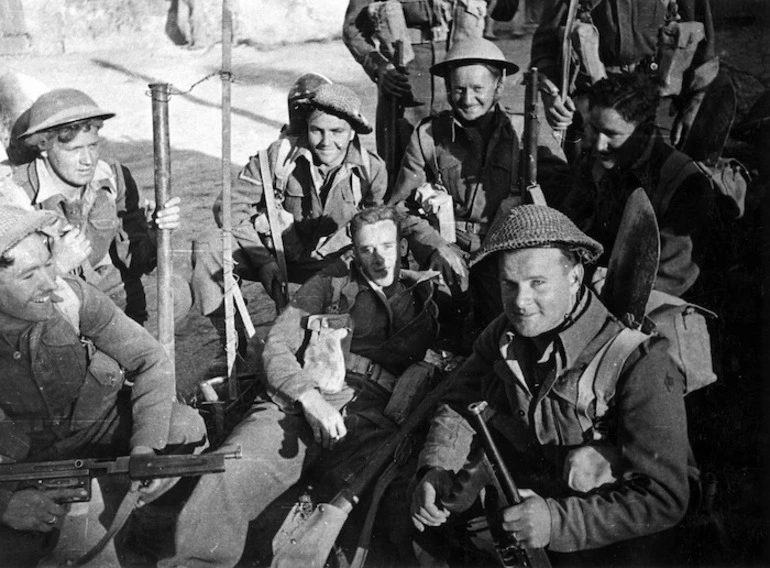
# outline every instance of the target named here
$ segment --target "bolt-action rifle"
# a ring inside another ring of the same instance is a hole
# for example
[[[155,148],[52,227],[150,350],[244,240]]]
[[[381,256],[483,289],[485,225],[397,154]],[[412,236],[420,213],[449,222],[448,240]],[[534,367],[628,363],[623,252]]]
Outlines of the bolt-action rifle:
[[[507,568],[550,568],[551,564],[544,549],[537,549],[525,547],[518,543],[512,535],[503,529],[499,516],[500,509],[523,502],[518,489],[491,435],[482,415],[487,403],[483,401],[470,404],[468,409],[471,414],[473,427],[476,431],[476,441],[481,443],[475,446],[465,466],[457,473],[451,494],[442,499],[442,504],[450,511],[459,512],[466,510],[473,504],[482,488],[487,488],[485,506],[489,525],[500,565]]]
[[[389,176],[394,180],[399,167],[400,148],[399,123],[404,115],[404,105],[402,100],[380,92],[381,103],[387,106],[383,117],[384,125],[382,136],[383,148],[382,157],[385,162]],[[394,45],[394,51],[393,64],[399,72],[405,72],[405,64],[403,40],[395,40]]]
[[[145,454],[114,458],[74,459],[53,461],[0,464],[0,483],[17,482],[19,488],[34,487],[47,490],[60,489],[83,489],[86,497],[69,499],[70,502],[82,502],[91,500],[91,478],[109,475],[127,475],[129,479],[141,481],[162,478],[194,476],[225,471],[225,459],[234,459],[241,458],[241,451],[239,447],[234,452],[193,455],[163,455]]]

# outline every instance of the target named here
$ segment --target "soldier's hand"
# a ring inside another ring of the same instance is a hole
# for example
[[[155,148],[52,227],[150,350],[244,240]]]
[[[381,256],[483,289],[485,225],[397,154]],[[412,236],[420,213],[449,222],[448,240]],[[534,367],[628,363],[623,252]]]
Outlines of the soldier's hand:
[[[78,267],[89,259],[92,252],[92,246],[84,230],[77,228],[68,225],[64,227],[64,231],[61,236],[53,240],[52,249],[52,258],[58,274],[66,274]]]
[[[386,94],[392,97],[399,98],[411,98],[411,88],[406,75],[398,70],[392,63],[379,67],[377,81],[379,85]]]
[[[180,198],[176,196],[167,201],[165,205],[161,208],[156,207],[156,203],[152,200],[146,199],[144,204],[145,212],[148,217],[147,220],[150,225],[158,229],[165,230],[174,230],[179,228],[181,219]]]
[[[560,96],[542,93],[542,99],[544,107],[544,111],[546,119],[553,130],[560,131],[565,131],[572,122],[576,108],[574,102],[568,95],[565,101]]]
[[[302,394],[298,400],[302,406],[305,417],[312,429],[315,441],[320,444],[326,449],[333,449],[339,441],[345,437],[347,432],[342,415],[326,401],[318,390],[311,389]]]
[[[137,504],[138,507],[150,502],[164,493],[172,487],[179,481],[180,477],[172,477],[170,478],[159,478],[148,480],[134,480],[131,484],[131,491],[139,491],[142,495]],[[131,450],[131,455],[134,456],[150,454],[155,455],[155,451],[151,448],[144,446],[136,446]]]
[[[705,95],[705,91],[696,94],[687,101],[683,108],[678,109],[673,123],[670,136],[671,140],[671,144],[678,148],[684,143],[695,120]]]
[[[284,283],[277,262],[271,262],[259,268],[258,277],[264,288],[274,302],[276,307],[276,311],[280,313],[287,303],[284,291]]]
[[[429,261],[429,268],[440,272],[445,283],[453,294],[467,291],[469,283],[469,273],[465,261],[457,250],[451,246],[447,245],[441,247],[432,254]]]
[[[449,494],[452,483],[452,472],[439,468],[430,468],[418,482],[412,495],[411,508],[411,517],[414,525],[421,533],[426,527],[438,526],[446,522],[451,512],[440,504],[440,496]]]
[[[551,519],[550,511],[545,500],[531,490],[523,489],[520,492],[522,503],[504,509],[502,515],[503,529],[511,533],[516,540],[527,548],[543,548],[550,543]]]
[[[5,512],[2,516],[2,523],[14,529],[22,531],[34,531],[46,533],[51,531],[61,518],[67,513],[67,506],[63,502],[86,496],[86,491],[82,489],[62,489],[52,490],[26,489],[12,493]]]

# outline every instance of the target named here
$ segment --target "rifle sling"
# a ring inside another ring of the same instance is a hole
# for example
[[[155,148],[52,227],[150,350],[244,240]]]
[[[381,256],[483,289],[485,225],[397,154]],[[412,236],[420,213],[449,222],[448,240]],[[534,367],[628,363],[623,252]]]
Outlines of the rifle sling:
[[[280,272],[284,287],[288,282],[288,275],[281,230],[278,224],[273,182],[266,149],[258,152],[260,172],[268,222],[278,265]]]

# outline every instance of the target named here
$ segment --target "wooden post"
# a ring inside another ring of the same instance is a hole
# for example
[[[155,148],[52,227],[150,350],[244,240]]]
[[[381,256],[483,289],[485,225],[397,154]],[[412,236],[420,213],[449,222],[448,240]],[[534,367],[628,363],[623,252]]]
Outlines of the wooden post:
[[[169,122],[168,117],[169,83],[155,83],[149,85],[151,92],[153,128],[155,200],[157,208],[162,208],[171,197],[170,186],[171,175],[170,164]],[[173,285],[173,262],[171,256],[171,243],[172,231],[168,229],[158,229],[157,238],[157,256],[158,260],[157,275],[158,301],[158,339],[165,349],[171,361],[175,377],[174,308]]]
[[[232,14],[230,0],[223,0],[222,9],[222,66],[220,75],[222,94],[222,185],[223,203],[222,242],[225,322],[228,387],[228,397],[232,401],[238,398],[238,382],[234,372],[237,347],[237,337],[235,329],[235,316],[233,296],[233,288],[237,285],[233,276],[231,202],[231,78],[232,56]]]

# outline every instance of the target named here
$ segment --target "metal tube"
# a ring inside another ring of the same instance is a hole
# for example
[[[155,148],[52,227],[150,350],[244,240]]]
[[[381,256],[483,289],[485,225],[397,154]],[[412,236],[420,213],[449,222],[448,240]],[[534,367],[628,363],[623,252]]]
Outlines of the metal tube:
[[[171,176],[168,107],[169,83],[155,83],[149,85],[151,92],[153,129],[155,202],[157,208],[162,208],[171,197],[170,182]],[[172,231],[167,229],[157,229],[157,265],[158,313],[158,339],[165,349],[170,359],[175,377],[174,303],[173,290],[173,265],[171,254]]]
[[[222,184],[223,204],[222,211],[223,273],[226,344],[228,387],[228,396],[231,401],[238,398],[238,387],[237,378],[234,373],[237,344],[233,295],[232,289],[236,284],[233,275],[231,202],[231,84],[232,50],[232,14],[230,0],[223,0],[222,9],[222,66],[221,71],[222,107]]]

